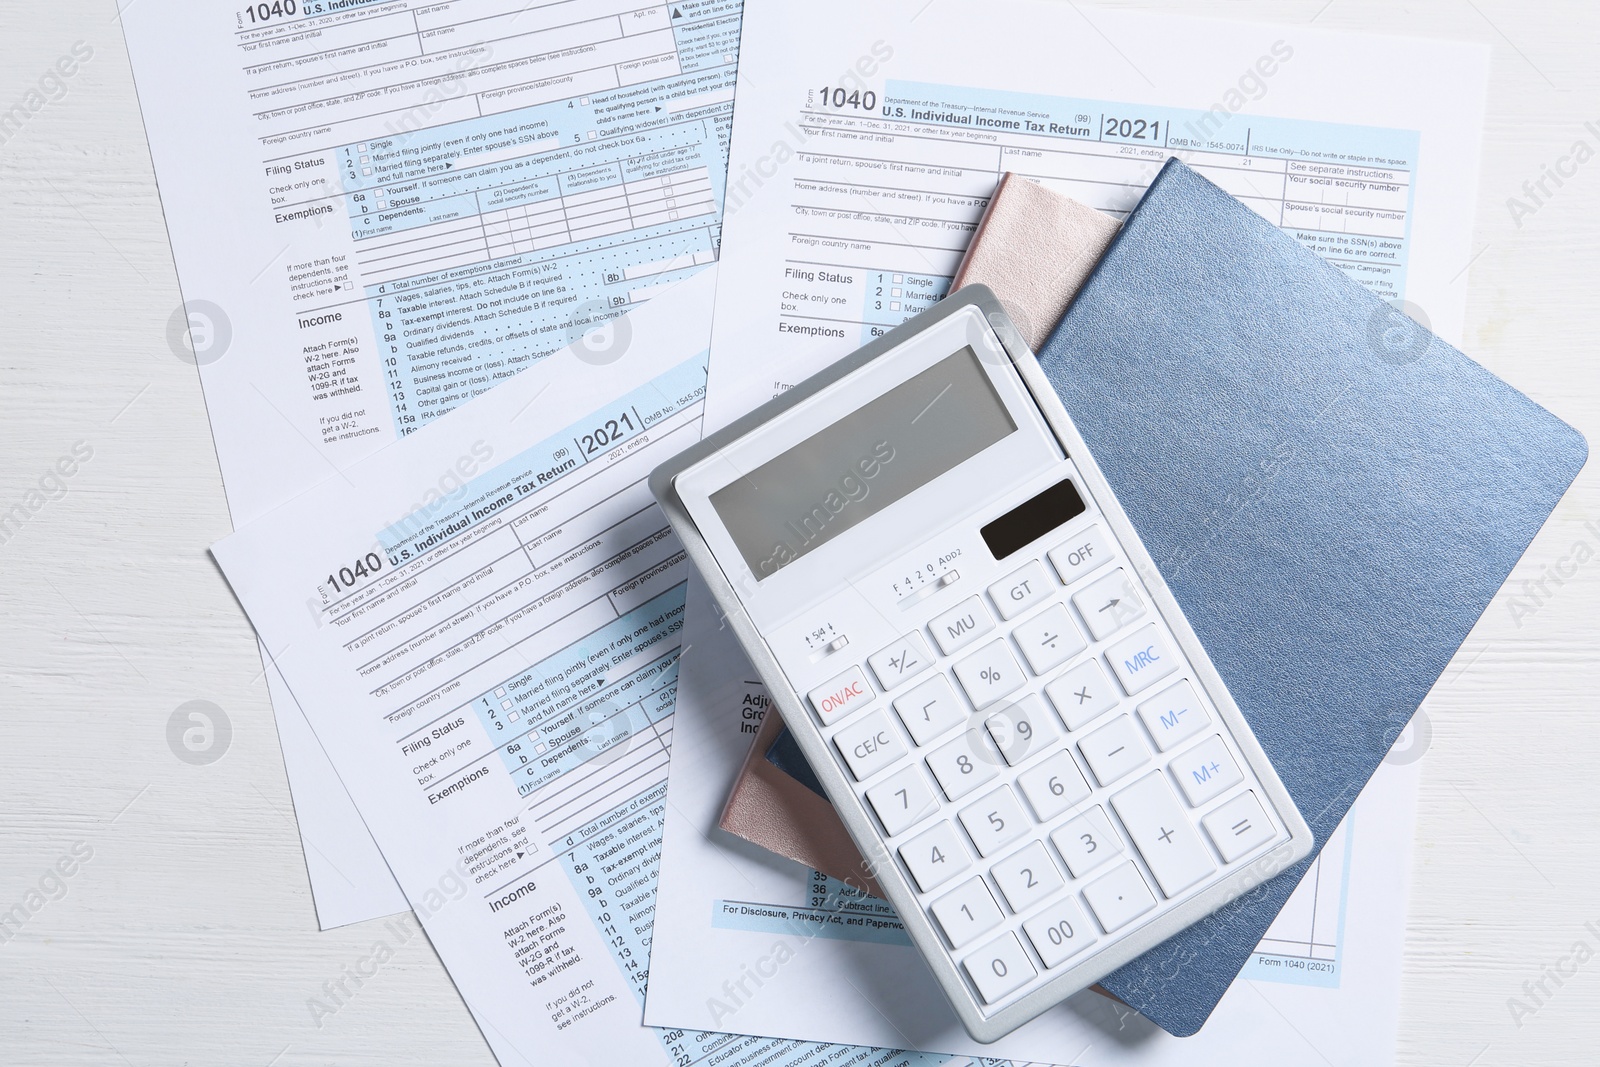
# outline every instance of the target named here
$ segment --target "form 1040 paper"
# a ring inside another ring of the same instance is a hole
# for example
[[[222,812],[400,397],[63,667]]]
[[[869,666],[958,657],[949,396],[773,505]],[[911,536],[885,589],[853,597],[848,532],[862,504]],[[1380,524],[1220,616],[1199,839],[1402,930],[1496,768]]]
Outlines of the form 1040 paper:
[[[1446,339],[1460,334],[1486,71],[1484,51],[1460,44],[1328,34],[1301,27],[1242,25],[1013,0],[971,5],[820,0],[816,5],[753,7],[745,17],[740,61],[763,75],[741,87],[733,140],[706,423],[716,429],[940,299],[997,179],[1008,170],[1113,213],[1129,210],[1167,157],[1175,154],[1373,291],[1427,318]],[[685,663],[650,995],[645,1018],[656,1024],[723,1026],[769,1034],[975,1052],[928,989],[912,952],[894,940],[878,907],[707,834],[749,742],[738,715],[760,716],[763,698],[736,649],[717,661],[698,638]],[[1213,1053],[1233,1061],[1381,1062],[1393,1057],[1402,911],[1394,906],[1410,842],[1361,823],[1353,832],[1359,864],[1321,863],[1318,869],[1345,870],[1336,952],[1311,924],[1284,923],[1313,930],[1301,959],[1265,943],[1199,1039],[1127,1041],[1105,1038],[1103,1003],[1087,995],[1002,1040],[986,1054],[1086,1062],[1179,1062]],[[784,936],[805,947],[759,987],[722,984]],[[1395,822],[1409,820],[1413,784],[1391,784]],[[1271,1030],[1285,1043],[1250,1041]]]
[[[359,458],[413,431],[715,259],[741,0],[696,0],[672,6],[608,0],[531,4],[518,0],[310,0],[198,5],[181,0],[135,0],[120,11],[185,304],[173,312],[168,338],[176,357],[198,363],[232,517],[237,527]],[[269,670],[268,675],[320,921],[329,927],[405,906],[298,710]]]
[[[657,463],[698,438],[713,276],[707,272],[613,324],[609,348],[564,352],[242,529],[213,549],[498,1059],[504,1064],[613,1063],[676,1065],[742,1059],[778,1065],[919,1063],[915,1055],[642,1026],[687,574],[683,553],[642,480]]]

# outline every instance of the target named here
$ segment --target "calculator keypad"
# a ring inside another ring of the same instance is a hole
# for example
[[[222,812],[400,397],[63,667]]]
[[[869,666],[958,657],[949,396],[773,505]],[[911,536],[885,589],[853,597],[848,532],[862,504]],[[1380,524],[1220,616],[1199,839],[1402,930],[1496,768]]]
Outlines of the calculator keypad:
[[[1104,526],[1089,523],[954,605],[933,606],[901,636],[807,694],[812,708],[945,944],[979,1000],[991,1007],[1035,987],[1060,968],[1108,945],[1239,865],[1280,834],[1180,652]]]

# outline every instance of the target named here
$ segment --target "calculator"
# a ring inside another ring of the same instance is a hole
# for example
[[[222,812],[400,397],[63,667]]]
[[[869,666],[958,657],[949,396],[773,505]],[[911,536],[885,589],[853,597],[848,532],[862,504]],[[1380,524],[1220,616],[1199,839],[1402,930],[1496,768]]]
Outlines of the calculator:
[[[989,1043],[1308,855],[1313,838],[1040,368],[991,292],[971,285],[701,442],[654,471],[650,485],[870,868],[970,1035]]]

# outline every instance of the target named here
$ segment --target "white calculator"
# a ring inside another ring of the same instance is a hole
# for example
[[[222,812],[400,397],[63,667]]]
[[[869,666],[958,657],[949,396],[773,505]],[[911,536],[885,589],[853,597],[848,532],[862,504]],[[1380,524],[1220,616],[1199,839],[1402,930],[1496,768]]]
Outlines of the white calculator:
[[[1309,854],[1312,836],[1033,357],[988,289],[970,286],[663,465],[650,483],[840,816],[970,1034],[991,1042]]]

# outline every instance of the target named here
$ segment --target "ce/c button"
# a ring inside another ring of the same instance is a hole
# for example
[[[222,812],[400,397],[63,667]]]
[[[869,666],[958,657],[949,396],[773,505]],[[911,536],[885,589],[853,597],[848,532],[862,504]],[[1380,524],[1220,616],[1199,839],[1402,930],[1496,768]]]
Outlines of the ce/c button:
[[[855,778],[861,782],[898,760],[907,752],[899,733],[891,723],[885,711],[879,709],[838,732],[834,737],[834,744]]]

